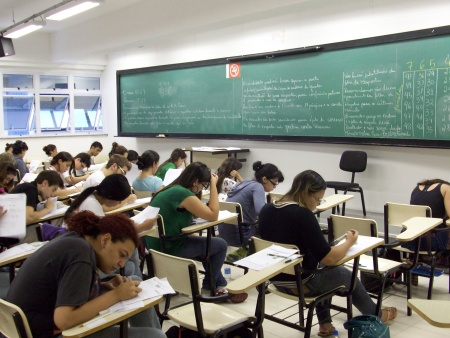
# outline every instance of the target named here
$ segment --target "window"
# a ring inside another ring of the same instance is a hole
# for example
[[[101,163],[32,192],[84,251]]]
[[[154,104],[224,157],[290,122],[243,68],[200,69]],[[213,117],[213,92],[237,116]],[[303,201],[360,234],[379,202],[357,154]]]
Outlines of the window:
[[[3,108],[4,123],[3,127],[5,135],[24,135],[45,133],[50,132],[58,134],[70,134],[103,130],[102,123],[100,76],[46,75],[2,74],[3,81],[0,85],[0,91],[2,91],[2,101],[0,101],[0,109]],[[36,128],[39,116],[40,128]],[[72,120],[75,127],[71,126]],[[73,121],[71,115],[73,114]]]

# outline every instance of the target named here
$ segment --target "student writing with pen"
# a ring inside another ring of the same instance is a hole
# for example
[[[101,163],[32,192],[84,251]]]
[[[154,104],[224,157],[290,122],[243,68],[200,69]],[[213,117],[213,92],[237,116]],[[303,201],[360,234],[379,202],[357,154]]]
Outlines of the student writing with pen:
[[[125,262],[135,250],[139,241],[133,221],[121,214],[116,214],[99,217],[88,211],[81,211],[67,220],[69,232],[51,241],[33,254],[25,261],[10,287],[6,300],[19,306],[27,317],[33,337],[52,337],[54,332],[62,331],[81,324],[93,318],[116,303],[133,298],[140,292],[139,282],[118,276],[106,283],[100,283],[98,277],[99,271],[108,273],[124,266]],[[129,337],[142,337],[165,338],[156,315],[148,309],[130,318]],[[109,327],[88,337],[119,337],[119,327]]]
[[[261,238],[267,240],[275,242],[296,245],[304,256],[302,265],[305,270],[314,271],[319,265],[330,266],[339,261],[356,242],[359,234],[356,230],[348,231],[345,235],[345,242],[339,245],[330,247],[323,235],[316,217],[313,212],[319,204],[325,193],[326,184],[323,178],[317,173],[310,169],[299,174],[295,177],[290,190],[279,200],[271,204],[264,205],[259,216],[259,226]],[[304,282],[303,289],[305,296],[316,296],[342,285],[350,289],[352,272],[344,267],[339,266],[316,274],[304,271],[302,278]],[[357,279],[355,288],[352,294],[353,305],[363,314],[375,314],[376,306],[359,280]],[[335,328],[332,324],[330,312],[330,301],[324,301],[315,308],[319,323],[319,336],[323,337],[330,336]],[[294,276],[281,274],[276,276],[274,284],[280,291],[290,294],[298,295]],[[396,315],[396,308],[385,308],[379,315],[384,322],[394,319]]]

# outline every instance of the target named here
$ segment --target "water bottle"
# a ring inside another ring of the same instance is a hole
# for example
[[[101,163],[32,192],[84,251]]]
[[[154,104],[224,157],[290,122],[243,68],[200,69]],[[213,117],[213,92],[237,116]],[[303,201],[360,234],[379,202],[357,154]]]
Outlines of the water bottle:
[[[339,338],[339,335],[338,330],[335,329],[333,332],[332,337],[335,338]]]
[[[226,267],[225,269],[224,267],[224,277],[226,280],[227,281],[231,281],[231,269],[230,267]]]

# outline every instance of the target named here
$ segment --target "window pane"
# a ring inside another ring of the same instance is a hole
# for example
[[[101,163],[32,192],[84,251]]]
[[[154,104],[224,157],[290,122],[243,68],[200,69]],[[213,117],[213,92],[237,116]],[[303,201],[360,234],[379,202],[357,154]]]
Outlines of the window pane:
[[[6,88],[33,88],[33,76],[31,75],[9,74],[4,74],[3,77],[3,87]]]
[[[74,79],[74,83],[75,89],[100,90],[100,78],[98,77],[79,77],[75,76]]]
[[[68,103],[69,99],[66,95],[56,96],[52,96],[40,95],[40,102],[41,110],[40,108],[41,131],[50,130],[58,130],[65,129],[68,127],[62,123],[65,114],[68,114]]]
[[[67,89],[68,87],[68,77],[66,76],[55,76],[41,75],[40,78],[40,88],[43,89]]]
[[[75,128],[77,130],[97,130],[102,128],[98,128],[99,119],[98,117],[101,113],[101,101],[100,96],[74,96]]]
[[[30,119],[31,113],[34,107],[34,96],[3,96],[4,116],[4,130],[19,130],[28,131],[28,123]],[[15,134],[13,133],[7,133],[10,134]]]

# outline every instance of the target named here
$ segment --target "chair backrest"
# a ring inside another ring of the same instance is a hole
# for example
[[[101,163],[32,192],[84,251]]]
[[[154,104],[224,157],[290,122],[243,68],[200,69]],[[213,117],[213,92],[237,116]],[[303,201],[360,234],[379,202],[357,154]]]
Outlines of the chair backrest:
[[[150,252],[153,271],[154,275],[159,278],[166,278],[174,290],[184,295],[192,296],[192,292],[190,280],[190,274],[189,269],[195,271],[197,282],[199,279],[199,273],[195,262],[192,260],[174,256],[159,252],[151,249]],[[198,292],[200,292],[200,283],[197,283],[198,288]]]
[[[363,151],[344,151],[341,156],[340,162],[339,166],[341,170],[354,173],[357,172],[362,172],[366,170],[367,164],[367,153]]]
[[[238,223],[243,223],[243,217],[242,208],[240,204],[241,203],[233,202],[227,202],[219,201],[219,210],[226,210],[233,213],[238,213],[238,217],[228,222],[231,224],[238,225]]]
[[[387,244],[388,242],[389,226],[394,227],[399,227],[403,228],[402,223],[413,217],[432,217],[431,209],[429,206],[419,205],[402,204],[398,203],[387,202],[384,207],[384,222],[385,240]]]
[[[348,230],[353,229],[357,230],[360,235],[374,237],[378,237],[378,227],[376,221],[372,219],[357,218],[337,215],[332,214],[328,219],[329,231],[329,240],[330,242],[336,238],[345,234]]]
[[[147,198],[147,197],[151,197],[153,196],[153,192],[151,191],[146,191],[134,190],[134,192],[138,199]]]
[[[298,247],[294,245],[290,244],[278,243],[261,239],[257,237],[252,236],[249,242],[252,254],[265,249],[275,244],[289,249],[294,249],[298,250]],[[285,270],[281,271],[284,273],[295,275],[294,267],[290,267]]]
[[[281,198],[285,195],[281,193],[277,193],[270,192],[267,196],[267,203],[272,203],[281,199]]]
[[[32,334],[26,317],[22,310],[19,307],[0,298],[0,332],[7,337],[32,338]]]

